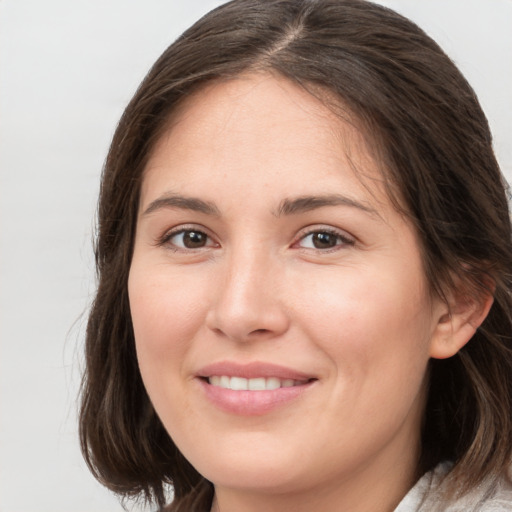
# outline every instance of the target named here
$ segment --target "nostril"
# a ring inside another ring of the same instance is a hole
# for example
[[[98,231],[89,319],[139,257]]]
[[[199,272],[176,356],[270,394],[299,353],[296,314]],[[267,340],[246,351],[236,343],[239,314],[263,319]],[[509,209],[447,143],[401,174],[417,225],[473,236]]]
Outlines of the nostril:
[[[228,301],[213,301],[206,317],[206,326],[210,332],[214,333],[216,337],[222,338],[226,337],[233,340],[240,341],[261,340],[265,338],[279,336],[288,329],[288,317],[283,307],[269,302],[249,304],[244,305],[242,301],[236,301],[232,298]]]
[[[266,329],[257,329],[252,331],[251,330],[250,334],[264,334],[268,332],[270,332]]]

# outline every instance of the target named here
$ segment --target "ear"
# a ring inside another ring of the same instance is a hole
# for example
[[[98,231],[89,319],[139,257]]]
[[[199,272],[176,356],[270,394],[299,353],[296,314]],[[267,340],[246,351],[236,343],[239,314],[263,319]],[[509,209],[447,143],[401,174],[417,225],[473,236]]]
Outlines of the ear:
[[[453,356],[471,339],[488,314],[493,302],[493,296],[492,291],[481,290],[478,296],[469,295],[460,290],[453,290],[447,297],[448,303],[443,302],[439,299],[433,309],[434,313],[434,322],[437,319],[430,347],[430,357],[438,359],[445,359]]]

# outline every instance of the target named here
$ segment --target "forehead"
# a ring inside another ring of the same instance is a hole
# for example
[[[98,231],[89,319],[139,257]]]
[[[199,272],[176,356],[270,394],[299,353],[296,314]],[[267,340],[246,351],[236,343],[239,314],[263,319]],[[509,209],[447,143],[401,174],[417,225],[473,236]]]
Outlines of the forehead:
[[[205,135],[212,135],[211,131],[217,132],[220,126],[228,129],[238,122],[236,129],[241,137],[250,136],[252,130],[257,131],[263,125],[266,129],[270,126],[277,127],[285,122],[295,123],[309,136],[313,135],[315,139],[331,131],[331,141],[324,138],[324,142],[333,142],[333,147],[338,153],[340,142],[347,150],[356,147],[367,152],[366,136],[360,128],[357,118],[329,91],[316,87],[307,90],[277,74],[264,72],[244,74],[233,79],[212,81],[182,100],[174,109],[160,139],[155,145],[153,153],[164,140],[171,135],[177,142],[181,135],[200,139]],[[279,140],[273,139],[269,130],[267,142],[269,146],[277,144],[285,145],[287,141],[286,132],[282,132]],[[220,141],[221,137],[215,137],[216,142]],[[319,125],[323,125],[322,130],[318,131]]]
[[[307,189],[313,183],[324,188],[343,172],[345,186],[361,190],[357,193],[374,196],[373,200],[383,201],[383,173],[370,154],[365,136],[358,126],[357,119],[343,108],[343,119],[339,114],[341,105],[331,101],[327,104],[320,90],[318,97],[286,79],[269,73],[252,73],[231,80],[213,82],[205,86],[183,101],[173,113],[166,129],[155,145],[146,166],[142,192],[145,197],[151,190],[165,187],[170,178],[178,186],[184,181],[206,190],[217,182],[228,183],[234,190],[236,183],[250,177],[267,183],[269,196],[273,184],[278,184],[280,179],[296,177],[304,182],[304,190],[300,190],[300,183],[294,183],[298,194],[315,192]]]

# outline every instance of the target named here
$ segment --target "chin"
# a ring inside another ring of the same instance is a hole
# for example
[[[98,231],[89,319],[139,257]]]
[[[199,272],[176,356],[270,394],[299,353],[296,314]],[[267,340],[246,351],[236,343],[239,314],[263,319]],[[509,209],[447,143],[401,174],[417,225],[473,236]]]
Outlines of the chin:
[[[305,482],[303,482],[299,475],[292,474],[288,468],[267,464],[268,465],[256,467],[254,466],[234,467],[230,465],[225,465],[207,468],[205,472],[200,473],[217,487],[221,487],[268,494],[278,494],[292,492],[298,488],[301,489],[305,487]]]
[[[264,447],[261,443],[251,442],[251,447],[244,449],[239,446],[228,447],[220,453],[210,453],[205,458],[206,450],[198,457],[192,457],[191,462],[198,472],[215,485],[225,487],[274,493],[285,492],[298,485],[303,486],[301,475],[296,472],[303,467],[299,459],[300,450],[294,451],[295,455],[291,457],[287,450],[279,449],[275,447]],[[257,451],[253,448],[257,446]]]

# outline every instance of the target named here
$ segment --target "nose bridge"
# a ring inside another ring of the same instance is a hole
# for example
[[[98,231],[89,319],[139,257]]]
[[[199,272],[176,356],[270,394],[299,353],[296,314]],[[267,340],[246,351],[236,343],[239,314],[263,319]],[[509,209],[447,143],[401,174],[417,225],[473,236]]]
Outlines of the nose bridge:
[[[278,276],[278,260],[263,244],[255,244],[247,245],[241,244],[233,249],[224,262],[224,266],[215,299],[210,311],[210,327],[221,332],[228,337],[241,341],[258,336],[275,336],[286,330],[288,321],[279,293],[280,284]]]

